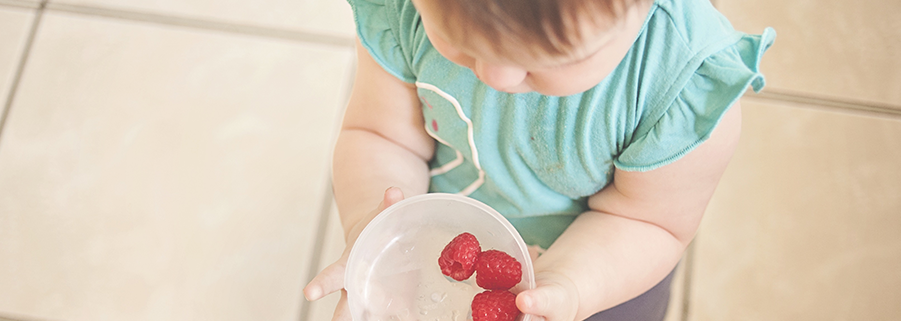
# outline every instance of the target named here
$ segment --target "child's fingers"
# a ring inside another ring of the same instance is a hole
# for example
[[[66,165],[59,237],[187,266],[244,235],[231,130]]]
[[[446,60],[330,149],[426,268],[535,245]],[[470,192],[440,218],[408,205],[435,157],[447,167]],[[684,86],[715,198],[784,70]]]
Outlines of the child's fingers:
[[[404,195],[400,188],[395,187],[391,187],[386,190],[384,195],[383,200],[379,207],[379,211],[383,210],[388,207],[404,199]]]
[[[559,305],[555,305],[555,298],[566,296],[565,294],[558,286],[546,286],[542,287],[539,287],[532,290],[522,292],[518,295],[516,300],[517,306],[523,313],[539,316],[549,317],[553,320],[552,314],[555,312],[553,307],[555,306],[559,307]]]
[[[533,289],[524,291],[517,295],[516,304],[522,313],[533,315],[533,318],[538,321],[546,321],[573,320],[576,313],[578,298],[574,288],[565,286],[557,282],[546,282]]]
[[[346,259],[344,258],[330,265],[321,271],[303,290],[305,298],[310,301],[315,301],[329,294],[342,289],[344,286],[344,279]]]
[[[348,248],[340,259],[327,267],[316,276],[303,290],[305,298],[310,301],[314,301],[336,291],[343,289],[347,258],[349,250]],[[403,191],[396,187],[391,187],[385,191],[382,202],[379,205],[377,211],[380,212],[386,208],[404,199]]]

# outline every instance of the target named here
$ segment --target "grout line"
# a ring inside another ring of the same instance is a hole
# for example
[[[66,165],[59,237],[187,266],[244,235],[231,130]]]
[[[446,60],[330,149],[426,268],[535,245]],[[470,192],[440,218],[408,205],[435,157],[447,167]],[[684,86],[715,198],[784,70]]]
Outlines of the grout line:
[[[49,319],[41,319],[34,317],[17,314],[10,314],[6,312],[2,312],[1,314],[0,312],[0,321],[49,321]]]
[[[356,50],[352,50],[353,53],[349,63],[350,67],[348,68],[347,75],[345,91],[342,94],[342,104],[343,105],[339,106],[341,113],[339,114],[343,115],[350,98],[353,89],[357,71],[357,62],[358,62]],[[339,117],[337,126],[338,124],[339,128],[344,117]]]
[[[806,106],[813,109],[828,110],[861,114],[879,117],[901,118],[901,106],[879,103],[860,101],[830,97],[819,97],[812,95],[801,93],[782,90],[765,90],[758,93],[752,93],[743,97],[756,100],[762,100],[786,103],[793,103]]]
[[[167,15],[151,13],[144,13],[115,9],[66,4],[49,3],[46,9],[54,11],[112,18],[161,24],[167,25],[225,32],[303,42],[342,47],[353,47],[354,41],[352,37],[338,36],[257,26],[236,24],[193,18],[178,17]]]
[[[683,268],[683,274],[682,303],[680,321],[688,321],[690,316],[691,290],[691,284],[694,264],[695,248],[695,242],[698,242],[696,237],[689,245],[687,249],[686,248],[685,264]]]
[[[323,249],[325,245],[328,232],[328,227],[331,214],[332,205],[334,201],[333,187],[331,179],[331,164],[328,170],[328,180],[326,184],[326,195],[324,198],[320,215],[321,215],[316,238],[314,252],[311,258],[308,280],[310,280],[318,274],[321,263]],[[349,74],[345,90],[342,94],[342,103],[339,107],[339,115],[332,137],[332,147],[334,145],[340,130],[340,126],[343,118],[343,114],[350,97],[353,85],[354,76],[356,72],[356,61],[355,54],[350,63]],[[301,313],[298,321],[309,321],[311,304],[310,302],[304,299],[301,305]],[[329,157],[329,164],[333,163]]]
[[[49,3],[45,0],[38,4],[29,1],[17,0],[0,0],[0,5],[39,9],[44,6],[47,10],[128,20],[226,32],[303,42],[344,47],[354,47],[354,41],[353,37],[345,37],[248,25],[243,25],[191,18],[176,17],[160,14],[133,12],[124,10],[77,5]],[[834,110],[857,112],[862,112],[879,116],[901,117],[901,106],[868,102],[847,100],[839,98],[826,98],[802,93],[779,90],[765,90],[760,93],[745,95],[746,98],[796,103],[817,107],[827,107]],[[718,0],[710,0],[715,6]]]
[[[313,279],[319,272],[319,268],[322,258],[323,248],[326,242],[326,237],[328,233],[328,228],[333,200],[332,184],[330,179],[331,175],[328,175],[329,179],[325,185],[325,192],[322,201],[319,215],[320,217],[313,246],[313,252],[310,258],[309,263],[308,277],[306,278],[307,282]],[[299,321],[308,321],[310,316],[311,302],[302,297],[300,308]]]
[[[310,280],[318,274],[321,263],[323,249],[326,243],[326,239],[328,232],[328,227],[331,214],[332,205],[334,201],[333,187],[331,179],[331,164],[328,170],[328,179],[325,187],[326,191],[320,215],[320,220],[316,240],[314,244],[314,252],[311,258],[308,280]],[[342,94],[342,103],[339,107],[340,111],[339,115],[343,115],[352,90],[353,82],[356,71],[356,61],[355,54],[350,63],[351,65],[347,82],[347,86]],[[303,299],[301,306],[301,312],[299,317],[299,321],[310,321],[311,302]],[[332,135],[332,147],[335,144],[343,117],[339,116],[335,127],[335,131]],[[329,157],[329,164],[333,163]]]
[[[40,8],[41,3],[31,1],[15,0],[0,0],[0,6],[14,7],[30,9],[36,9]]]
[[[47,0],[42,0],[38,7],[35,9],[35,13],[30,30],[20,56],[18,65],[15,71],[6,99],[0,112],[0,137],[4,137],[2,135],[19,86],[33,45],[35,40],[38,29],[43,15]]]

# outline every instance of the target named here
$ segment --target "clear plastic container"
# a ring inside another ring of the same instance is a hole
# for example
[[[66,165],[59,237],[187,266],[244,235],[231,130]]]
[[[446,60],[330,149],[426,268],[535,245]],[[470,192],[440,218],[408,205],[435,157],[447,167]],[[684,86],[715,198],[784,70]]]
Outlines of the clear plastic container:
[[[410,320],[445,321],[465,321],[471,318],[470,305],[473,297],[483,290],[475,284],[475,275],[464,281],[456,281],[442,274],[437,262],[441,252],[446,244],[460,233],[468,232],[477,237],[483,250],[496,249],[508,253],[519,261],[523,268],[522,280],[510,291],[515,293],[534,288],[534,273],[528,249],[515,228],[502,216],[492,208],[474,199],[454,194],[431,193],[408,198],[391,206],[374,218],[361,233],[350,252],[345,275],[345,288],[348,293],[348,305],[354,321],[406,321]],[[529,316],[524,314],[519,316],[518,321],[529,321]]]

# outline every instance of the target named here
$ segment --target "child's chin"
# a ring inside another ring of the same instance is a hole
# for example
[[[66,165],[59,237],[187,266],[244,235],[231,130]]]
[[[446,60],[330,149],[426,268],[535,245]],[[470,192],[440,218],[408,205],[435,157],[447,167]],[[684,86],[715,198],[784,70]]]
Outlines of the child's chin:
[[[593,87],[589,87],[587,88],[554,88],[546,89],[540,88],[537,90],[532,90],[546,96],[568,96],[582,93]]]
[[[528,93],[536,91],[530,88],[516,88],[514,89],[506,89],[501,91],[512,94]]]
[[[526,84],[521,85],[513,88],[509,88],[502,90],[498,90],[508,93],[512,94],[529,93],[536,92],[543,95],[550,96],[567,96],[582,93],[594,87],[595,86],[589,86],[586,88],[575,86],[551,88],[534,88]]]

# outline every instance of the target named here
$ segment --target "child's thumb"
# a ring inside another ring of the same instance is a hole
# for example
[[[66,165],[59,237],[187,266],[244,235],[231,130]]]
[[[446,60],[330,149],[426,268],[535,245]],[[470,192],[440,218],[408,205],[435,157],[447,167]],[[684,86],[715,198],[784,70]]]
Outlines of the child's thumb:
[[[405,197],[401,189],[397,187],[390,187],[385,191],[382,202],[380,203],[379,210],[383,210],[400,201],[404,199]]]
[[[310,282],[303,290],[303,294],[308,301],[315,301],[331,293],[339,290],[344,287],[344,276],[346,260],[347,259],[343,258],[327,267],[316,276]]]
[[[528,314],[539,317],[538,320],[544,319],[549,321],[564,320],[571,320],[575,317],[576,309],[568,307],[576,307],[577,298],[573,298],[571,293],[562,286],[558,284],[548,284],[524,291],[517,295],[516,304],[522,313]]]

